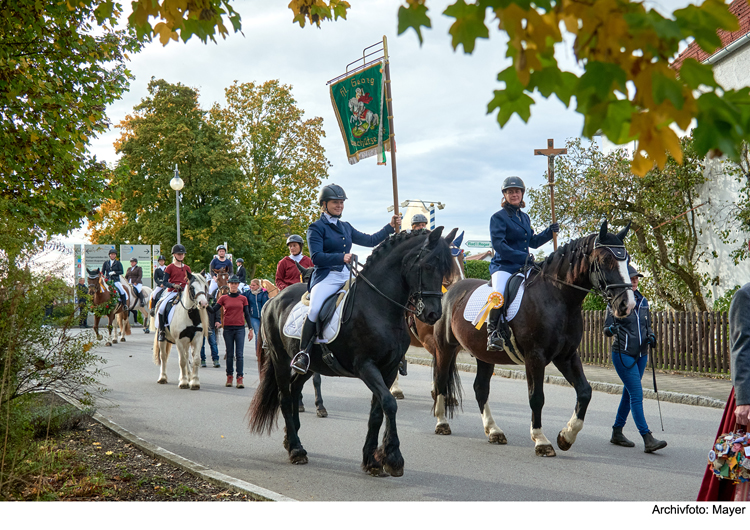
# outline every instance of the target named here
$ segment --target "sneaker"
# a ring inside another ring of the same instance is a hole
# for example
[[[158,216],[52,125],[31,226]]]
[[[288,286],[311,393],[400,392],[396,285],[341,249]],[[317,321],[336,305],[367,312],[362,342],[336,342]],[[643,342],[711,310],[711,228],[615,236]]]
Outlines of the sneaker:
[[[298,374],[305,374],[308,370],[310,362],[309,355],[304,351],[300,351],[294,358],[291,363],[291,367],[293,371]]]
[[[244,388],[243,379],[244,378],[239,376],[237,377],[236,388],[241,389],[239,388]]]
[[[220,368],[220,362],[218,360],[214,360],[213,363],[214,368]]]
[[[203,368],[206,368],[207,366],[205,361],[201,361],[201,365],[199,365]]]
[[[233,380],[233,376],[229,375],[228,374],[227,379],[225,386],[228,387],[232,387]]]

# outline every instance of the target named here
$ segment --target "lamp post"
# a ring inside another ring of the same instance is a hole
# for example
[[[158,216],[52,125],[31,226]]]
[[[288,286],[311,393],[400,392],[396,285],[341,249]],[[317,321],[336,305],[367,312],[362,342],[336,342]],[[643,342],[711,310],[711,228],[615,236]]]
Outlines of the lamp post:
[[[175,165],[175,171],[173,179],[171,179],[170,184],[171,188],[176,191],[176,210],[177,232],[177,243],[180,244],[181,243],[180,234],[180,220],[179,211],[180,195],[180,191],[184,186],[184,181],[180,177],[178,168],[176,163]]]

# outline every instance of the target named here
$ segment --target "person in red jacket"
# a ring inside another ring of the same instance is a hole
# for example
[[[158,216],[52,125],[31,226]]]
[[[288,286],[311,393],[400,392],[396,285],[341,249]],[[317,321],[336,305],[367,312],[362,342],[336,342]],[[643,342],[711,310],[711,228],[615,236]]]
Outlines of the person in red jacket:
[[[170,301],[177,296],[179,292],[186,288],[188,281],[188,275],[191,274],[191,268],[183,263],[186,252],[185,246],[177,244],[172,247],[173,262],[164,269],[164,279],[162,285],[168,288],[167,294],[160,303],[158,311],[158,324],[159,334],[157,340],[161,342],[166,341],[165,332],[167,316],[165,310],[168,306]]]
[[[248,340],[253,339],[253,331],[247,297],[240,295],[238,289],[240,282],[238,276],[234,275],[228,281],[230,288],[230,293],[220,297],[212,309],[217,316],[215,325],[218,329],[221,324],[221,320],[218,316],[220,309],[224,309],[223,327],[224,326],[223,336],[226,347],[226,366],[227,380],[225,386],[231,387],[233,380],[233,364],[235,360],[237,373],[236,388],[244,388],[243,380],[244,358],[245,322],[248,327]]]
[[[309,257],[302,255],[303,239],[300,235],[292,234],[287,240],[287,245],[291,253],[278,262],[275,280],[276,286],[280,291],[293,284],[301,282],[300,273],[295,262],[306,268],[310,268],[314,266],[312,261]]]

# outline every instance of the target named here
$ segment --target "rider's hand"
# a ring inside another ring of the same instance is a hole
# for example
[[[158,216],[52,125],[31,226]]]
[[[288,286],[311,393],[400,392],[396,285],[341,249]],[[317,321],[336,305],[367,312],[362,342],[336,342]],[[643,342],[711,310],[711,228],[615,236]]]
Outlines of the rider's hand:
[[[549,227],[553,233],[558,233],[560,229],[559,223],[552,223]]]
[[[736,423],[740,425],[750,425],[750,405],[738,405],[735,410]]]
[[[350,253],[344,255],[344,263],[348,264],[349,263],[351,262],[352,258],[352,254]]]
[[[389,224],[393,227],[395,231],[399,231],[400,228],[402,215],[400,214],[398,215],[393,215],[391,220]]]

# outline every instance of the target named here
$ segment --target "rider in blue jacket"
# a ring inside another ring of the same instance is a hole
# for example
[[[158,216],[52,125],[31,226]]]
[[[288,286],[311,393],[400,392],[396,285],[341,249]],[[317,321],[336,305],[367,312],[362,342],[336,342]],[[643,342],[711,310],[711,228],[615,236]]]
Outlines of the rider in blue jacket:
[[[503,195],[502,208],[491,217],[490,224],[491,241],[495,254],[490,264],[490,271],[493,290],[505,296],[505,289],[508,279],[516,272],[523,268],[529,256],[529,248],[537,248],[551,240],[554,232],[559,232],[559,226],[556,222],[539,234],[534,234],[529,216],[521,210],[525,205],[523,198],[525,187],[523,180],[516,176],[511,176],[504,180],[502,188]],[[503,307],[490,311],[487,327],[488,336],[487,351],[502,351],[510,337],[510,332],[508,324],[503,317]]]
[[[322,187],[319,199],[319,203],[322,211],[320,219],[309,226],[307,234],[308,246],[311,258],[315,267],[309,284],[310,298],[310,308],[301,333],[301,351],[297,353],[292,361],[291,366],[294,371],[301,374],[306,373],[310,362],[309,353],[314,337],[319,312],[325,300],[330,296],[339,291],[349,278],[349,273],[346,267],[352,260],[351,248],[353,244],[370,247],[376,246],[399,227],[400,217],[394,215],[390,223],[373,235],[365,234],[356,230],[348,223],[340,219],[347,197],[342,187],[333,184]]]

